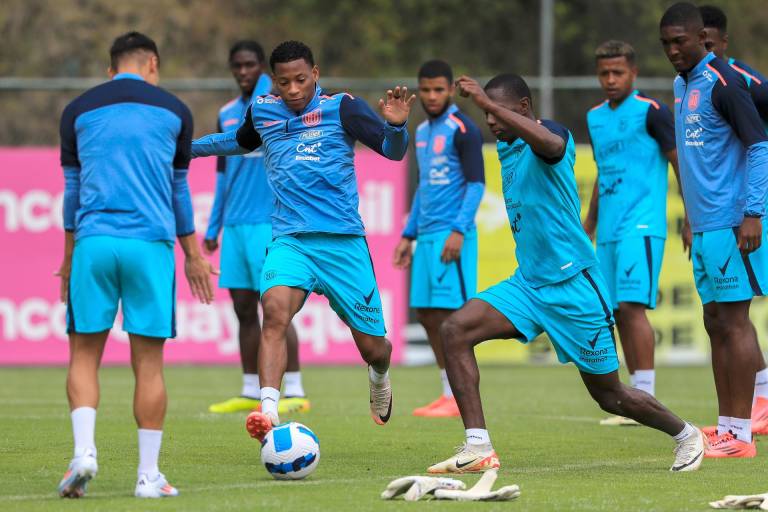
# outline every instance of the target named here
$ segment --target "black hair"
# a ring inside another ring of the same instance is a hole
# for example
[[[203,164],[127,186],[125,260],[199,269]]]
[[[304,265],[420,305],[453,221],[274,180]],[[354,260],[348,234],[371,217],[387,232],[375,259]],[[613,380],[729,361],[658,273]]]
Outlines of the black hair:
[[[687,28],[702,29],[703,25],[702,15],[698,7],[691,3],[685,2],[678,2],[669,7],[662,16],[660,23],[660,28],[671,26],[682,26]]]
[[[453,74],[451,66],[446,61],[435,59],[426,62],[421,66],[418,72],[418,79],[425,78],[432,78],[445,77],[449,83],[449,84],[453,82]]]
[[[296,60],[303,59],[313,68],[315,64],[314,59],[311,49],[302,42],[293,40],[280,43],[272,52],[269,61],[271,70],[274,71],[276,64],[290,62]]]
[[[120,60],[127,55],[142,51],[151,52],[159,59],[159,52],[156,44],[152,39],[145,35],[136,31],[131,31],[116,38],[113,43],[110,49],[110,65],[113,70],[117,70]]]
[[[523,78],[517,74],[509,73],[508,73],[495,76],[486,84],[484,89],[487,91],[494,89],[500,89],[504,95],[510,98],[520,99],[527,98],[532,102],[532,97],[529,87]]]
[[[257,57],[257,59],[261,65],[265,62],[265,54],[261,45],[254,40],[239,40],[232,45],[229,51],[229,60],[231,61],[235,54],[241,51],[246,51],[253,52]]]
[[[710,5],[704,5],[699,7],[699,10],[702,17],[704,28],[716,28],[720,33],[725,34],[727,31],[727,17],[723,10],[718,7]]]
[[[599,45],[595,52],[595,56],[596,60],[607,59],[611,58],[624,57],[631,66],[635,61],[635,49],[628,43],[617,40],[609,40]]]

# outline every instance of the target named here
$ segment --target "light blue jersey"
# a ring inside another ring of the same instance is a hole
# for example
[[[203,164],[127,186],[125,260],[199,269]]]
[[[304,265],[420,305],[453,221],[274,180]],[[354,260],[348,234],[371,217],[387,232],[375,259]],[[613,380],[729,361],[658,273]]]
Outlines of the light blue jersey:
[[[534,288],[563,281],[597,263],[593,247],[582,227],[580,219],[580,206],[573,168],[575,161],[575,144],[569,131],[561,125],[552,121],[539,121],[542,125],[561,137],[566,143],[565,155],[555,160],[549,160],[537,155],[525,141],[518,139],[511,143],[498,141],[497,148],[502,170],[502,184],[506,207],[516,246],[516,256],[520,271],[528,284]]]
[[[666,209],[668,162],[663,153],[675,149],[674,119],[670,110],[663,104],[634,91],[614,109],[607,100],[590,110],[586,116],[594,156],[598,171],[598,199],[597,244],[614,242],[631,237],[651,237],[666,238]]]

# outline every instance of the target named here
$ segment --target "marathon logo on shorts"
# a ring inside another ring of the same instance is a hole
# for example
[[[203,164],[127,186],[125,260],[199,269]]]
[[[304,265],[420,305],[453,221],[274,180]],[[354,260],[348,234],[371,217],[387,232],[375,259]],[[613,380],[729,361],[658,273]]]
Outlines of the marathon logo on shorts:
[[[579,360],[583,361],[583,362],[592,364],[601,363],[608,361],[609,357],[613,355],[612,352],[611,347],[608,347],[597,350],[591,350],[580,346],[579,353]],[[592,345],[592,343],[588,341],[588,344]]]
[[[307,113],[302,116],[302,122],[305,126],[309,127],[313,127],[319,125],[321,121],[321,117],[322,117],[320,108],[313,111],[308,113]]]

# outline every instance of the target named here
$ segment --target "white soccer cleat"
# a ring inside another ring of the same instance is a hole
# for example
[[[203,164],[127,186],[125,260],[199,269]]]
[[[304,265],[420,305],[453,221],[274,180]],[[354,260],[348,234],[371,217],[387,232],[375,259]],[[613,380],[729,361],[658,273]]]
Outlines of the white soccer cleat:
[[[457,454],[443,461],[428,467],[427,472],[433,474],[458,473],[470,473],[483,472],[492,469],[500,469],[500,462],[498,456],[490,443],[482,445],[473,445],[467,443],[457,448]]]
[[[641,426],[641,424],[631,418],[627,418],[622,416],[615,415],[604,419],[600,420],[599,424],[602,426]]]
[[[157,498],[174,497],[179,495],[179,491],[174,487],[169,484],[165,476],[161,472],[154,480],[150,480],[146,474],[139,475],[135,490],[135,496],[141,498]]]
[[[674,450],[675,460],[669,470],[674,472],[693,471],[697,470],[701,464],[704,457],[704,452],[708,444],[705,436],[698,428],[694,427],[696,433],[677,444]]]
[[[58,492],[60,497],[75,498],[81,498],[86,492],[88,482],[95,477],[98,471],[98,464],[94,453],[90,450],[86,450],[83,455],[75,457],[71,461],[68,468],[58,486]]]
[[[375,423],[379,425],[384,425],[390,419],[392,407],[392,395],[391,382],[388,374],[383,382],[378,384],[373,382],[369,375],[370,399],[370,406],[371,416]]]

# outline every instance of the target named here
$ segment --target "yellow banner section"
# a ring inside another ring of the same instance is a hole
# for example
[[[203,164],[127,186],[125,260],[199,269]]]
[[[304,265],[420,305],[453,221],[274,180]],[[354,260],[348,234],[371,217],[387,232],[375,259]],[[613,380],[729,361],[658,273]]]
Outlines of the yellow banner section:
[[[667,211],[668,233],[659,285],[658,307],[648,315],[656,333],[656,361],[662,363],[689,363],[706,361],[709,355],[709,341],[703,326],[701,303],[695,288],[691,263],[683,250],[680,237],[683,215],[683,208],[675,178],[670,166]],[[501,185],[500,166],[494,145],[486,145],[484,149],[486,190],[478,215],[479,249],[478,289],[482,290],[510,276],[516,267],[514,244],[506,215]],[[508,361],[525,362],[533,360],[555,361],[554,353],[544,335],[527,346],[515,341],[498,340],[481,344],[476,351],[480,361]],[[575,172],[582,206],[582,216],[586,213],[597,170],[589,146],[578,145]],[[752,304],[751,317],[764,348],[768,337],[768,302],[758,297]]]

